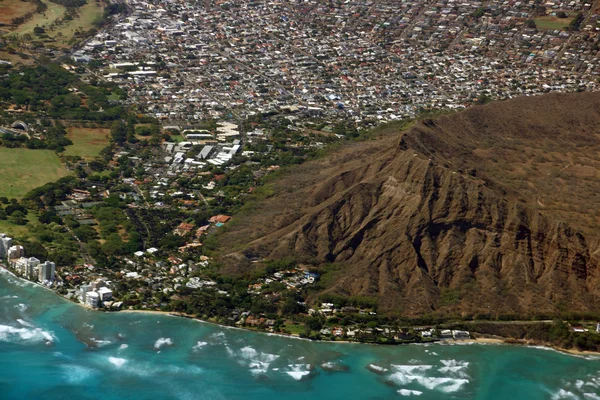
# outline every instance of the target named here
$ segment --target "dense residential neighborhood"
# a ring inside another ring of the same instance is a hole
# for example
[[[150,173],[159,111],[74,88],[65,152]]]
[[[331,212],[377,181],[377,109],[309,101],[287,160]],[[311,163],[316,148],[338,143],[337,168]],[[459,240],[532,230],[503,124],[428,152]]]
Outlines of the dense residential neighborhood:
[[[591,90],[597,88],[600,69],[598,58],[598,10],[584,1],[488,1],[395,2],[391,1],[300,2],[228,1],[215,3],[149,2],[132,0],[128,3],[132,12],[112,29],[100,32],[72,56],[73,61],[89,66],[95,75],[119,84],[129,92],[128,102],[140,111],[168,121],[195,121],[207,118],[238,120],[252,115],[284,112],[294,117],[315,116],[331,121],[352,121],[360,125],[412,117],[426,109],[460,109],[485,100],[543,93],[552,90],[568,91]]]

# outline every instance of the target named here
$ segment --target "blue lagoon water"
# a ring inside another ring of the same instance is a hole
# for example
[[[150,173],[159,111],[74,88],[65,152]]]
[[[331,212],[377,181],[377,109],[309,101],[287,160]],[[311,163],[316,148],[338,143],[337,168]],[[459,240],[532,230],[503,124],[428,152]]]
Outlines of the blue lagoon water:
[[[230,329],[175,317],[134,313],[102,313],[89,311],[68,302],[43,289],[13,277],[6,273],[0,273],[0,399],[342,399],[400,399],[404,398],[433,399],[600,399],[600,358],[571,356],[549,350],[503,345],[426,345],[384,346],[320,343]]]

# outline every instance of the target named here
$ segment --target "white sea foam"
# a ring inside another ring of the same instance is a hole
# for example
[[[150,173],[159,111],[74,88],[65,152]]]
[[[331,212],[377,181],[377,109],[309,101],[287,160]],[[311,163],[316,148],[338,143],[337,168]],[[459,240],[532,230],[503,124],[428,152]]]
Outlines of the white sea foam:
[[[397,391],[400,395],[405,396],[418,396],[422,395],[423,392],[415,390],[403,389],[401,389]]]
[[[128,348],[128,344],[122,344],[120,345],[118,350],[124,350]]]
[[[237,353],[228,346],[225,347],[230,357],[236,359],[239,364],[243,366],[247,366],[253,375],[259,375],[267,372],[271,363],[279,357],[278,355],[260,352],[249,346],[241,347]]]
[[[389,379],[394,382],[402,386],[414,383],[418,384],[430,390],[434,390],[451,393],[459,390],[470,381],[465,378],[437,377],[432,377],[426,376],[423,374],[434,366],[428,365],[392,365],[394,372],[390,375]]]
[[[111,341],[98,339],[94,338],[90,338],[90,342],[91,341],[95,343],[97,347],[103,347],[108,345],[112,343]]]
[[[311,365],[309,364],[292,364],[288,365],[289,370],[285,372],[294,379],[296,380],[300,380],[309,375],[310,373],[310,369]]]
[[[583,395],[585,399],[598,400],[600,400],[600,395],[592,393],[584,393]]]
[[[257,362],[252,362],[249,364],[250,372],[255,375],[263,374],[267,372],[270,364],[265,362],[255,361]]]
[[[225,333],[221,331],[219,332],[217,332],[210,335],[210,338],[216,339],[225,338]]]
[[[247,346],[240,349],[241,355],[243,358],[247,359],[251,359],[255,358],[258,354],[258,352],[253,348],[249,346]]]
[[[194,352],[198,352],[199,350],[209,344],[207,342],[199,341],[197,343],[192,349]]]
[[[443,373],[446,373],[452,376],[456,377],[467,378],[468,376],[464,370],[469,366],[469,362],[453,360],[441,360],[441,363],[445,366],[438,370]]]
[[[25,327],[34,328],[35,328],[35,326],[28,322],[22,319],[16,319],[16,321],[20,324]]]
[[[5,325],[0,325],[0,341],[6,342],[27,344],[44,343],[49,344],[54,342],[57,340],[51,332],[45,331],[40,328],[30,326],[21,328]]]
[[[551,398],[553,400],[571,400],[571,399],[575,400],[579,400],[579,396],[578,396],[572,392],[569,391],[564,389],[559,389],[559,391],[553,394]]]
[[[434,367],[431,365],[392,365],[392,368],[396,371],[402,372],[405,373],[412,373],[428,371]]]
[[[367,368],[377,373],[384,373],[388,371],[388,369],[374,364],[369,364]]]
[[[173,344],[172,340],[169,338],[160,338],[155,342],[154,347],[157,351],[158,350],[165,346],[172,346]]]
[[[108,361],[115,366],[115,367],[120,368],[127,362],[127,359],[123,358],[113,357],[108,357]]]
[[[96,374],[96,370],[91,368],[79,365],[71,364],[69,365],[62,365],[61,367],[63,376],[66,382],[70,384],[78,384],[82,383],[92,377]]]
[[[16,299],[19,297],[15,295],[6,295],[0,298],[1,299]]]
[[[25,304],[21,303],[14,305],[14,309],[15,308],[19,310],[19,312],[23,312],[27,310],[28,308],[29,307]]]
[[[111,356],[110,358],[102,357],[98,359],[105,365],[107,361],[120,371],[121,374],[126,374],[141,377],[164,376],[168,375],[177,376],[193,376],[201,374],[203,372],[201,368],[191,365],[191,366],[163,365],[159,365],[148,362],[141,362],[129,359]]]

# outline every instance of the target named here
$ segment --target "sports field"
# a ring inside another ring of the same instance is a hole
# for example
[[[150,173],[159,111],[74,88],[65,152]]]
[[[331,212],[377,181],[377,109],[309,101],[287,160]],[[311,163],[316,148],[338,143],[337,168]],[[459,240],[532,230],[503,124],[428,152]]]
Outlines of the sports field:
[[[56,180],[69,174],[60,161],[58,157],[53,151],[47,150],[35,150],[20,148],[13,149],[0,147],[0,197],[5,196],[9,198],[20,198],[31,190],[35,188]]]
[[[561,30],[567,27],[571,22],[574,19],[575,15],[570,15],[566,18],[559,18],[555,16],[548,15],[540,17],[534,19],[535,24],[538,29],[549,30]]]
[[[99,155],[101,150],[108,146],[110,130],[103,128],[89,128],[69,127],[67,130],[67,136],[74,144],[70,146],[67,146],[65,152],[62,154],[69,156],[79,156],[87,160],[91,160]]]

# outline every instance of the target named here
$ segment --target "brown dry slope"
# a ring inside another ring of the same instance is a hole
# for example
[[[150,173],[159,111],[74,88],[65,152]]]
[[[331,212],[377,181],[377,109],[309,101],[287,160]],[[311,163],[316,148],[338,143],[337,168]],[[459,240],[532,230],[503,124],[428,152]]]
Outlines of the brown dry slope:
[[[328,279],[324,291],[345,295],[377,296],[381,310],[411,316],[427,313],[517,313],[523,315],[564,311],[600,311],[600,269],[598,256],[600,203],[600,93],[554,94],[495,103],[420,123],[406,132],[374,142],[355,145],[322,160],[305,164],[274,183],[276,195],[258,204],[251,215],[238,218],[238,223],[222,237],[222,243],[245,250],[223,257],[230,269],[240,272],[252,268],[246,257],[259,256],[274,258],[291,257],[327,269],[327,264],[335,264],[340,271]]]

